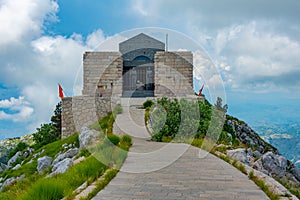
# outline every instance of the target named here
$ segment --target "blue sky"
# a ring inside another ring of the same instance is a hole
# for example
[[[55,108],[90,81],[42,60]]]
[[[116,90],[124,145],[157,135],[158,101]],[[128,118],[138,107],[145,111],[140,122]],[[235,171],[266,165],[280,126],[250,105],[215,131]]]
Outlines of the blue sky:
[[[59,1],[47,0],[0,0],[0,138],[13,137],[33,132],[42,123],[48,122],[55,106],[59,99],[57,95],[57,83],[61,83],[68,94],[72,94],[76,74],[82,63],[82,55],[84,51],[91,50],[107,38],[126,30],[144,27],[159,27],[171,29],[181,32],[192,38],[206,49],[219,71],[223,80],[229,106],[229,113],[246,120],[259,121],[263,118],[270,122],[282,119],[300,122],[300,112],[298,108],[300,101],[300,2],[296,0],[292,1],[266,0],[241,1],[237,0],[217,1],[188,0],[184,1],[176,0],[126,0],[103,1],[91,0],[63,0]],[[275,108],[280,110],[279,114],[274,114]],[[208,93],[207,87],[203,92]]]

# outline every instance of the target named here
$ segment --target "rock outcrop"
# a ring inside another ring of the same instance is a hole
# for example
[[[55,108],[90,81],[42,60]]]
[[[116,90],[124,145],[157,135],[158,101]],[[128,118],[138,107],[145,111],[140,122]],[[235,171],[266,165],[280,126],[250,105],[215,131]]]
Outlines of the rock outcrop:
[[[93,143],[94,143],[97,138],[97,134],[98,134],[97,132],[86,127],[83,127],[81,130],[80,134],[78,140],[79,138],[79,145],[80,149],[81,149],[87,146],[92,144]]]
[[[239,161],[245,164],[249,165],[249,161],[247,157],[247,154],[246,149],[240,148],[239,149],[229,150],[226,151],[227,154],[231,159]]]
[[[228,120],[227,119],[227,124],[230,125],[235,132],[236,135],[239,140],[240,141],[244,144],[251,146],[256,147],[256,151],[257,151],[262,154],[267,153],[265,152],[271,151],[278,154],[279,153],[277,149],[268,143],[263,140],[260,136],[245,123],[241,123],[238,119],[232,118]]]
[[[52,162],[52,158],[47,156],[43,156],[45,157],[38,158],[38,164],[37,169],[38,173],[43,173],[43,171],[50,167]]]
[[[3,184],[0,184],[0,192],[6,187],[17,181],[21,180],[21,179],[25,178],[25,175],[22,175],[18,177],[12,177],[5,180]]]
[[[53,162],[53,166],[60,162],[61,161],[67,158],[72,158],[78,154],[79,153],[79,149],[77,148],[73,148],[75,149],[69,149],[67,152],[60,154],[59,153]]]
[[[18,158],[22,156],[22,154],[19,150],[14,156],[10,158],[7,164],[9,168],[13,167],[13,165],[17,160]]]
[[[231,159],[239,161],[273,178],[282,180],[282,181],[291,183],[296,186],[300,188],[300,169],[291,162],[284,157],[285,156],[280,155],[277,149],[259,137],[259,135],[249,127],[246,123],[242,122],[235,118],[230,117],[226,123],[232,127],[238,140],[251,148],[245,149],[241,149],[227,150],[227,154]]]
[[[67,158],[55,164],[52,169],[52,174],[51,172],[50,176],[61,173],[65,173],[73,164],[73,159],[71,158]]]

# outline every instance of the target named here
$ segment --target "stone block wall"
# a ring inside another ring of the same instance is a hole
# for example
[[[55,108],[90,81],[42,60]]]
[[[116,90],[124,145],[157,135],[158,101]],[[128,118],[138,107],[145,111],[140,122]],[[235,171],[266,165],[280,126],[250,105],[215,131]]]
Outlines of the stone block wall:
[[[75,126],[73,118],[72,105],[72,97],[66,97],[62,99],[62,138],[65,138],[73,134],[76,130],[75,131]]]
[[[120,96],[122,93],[122,72],[123,64],[122,57],[120,52],[86,52],[83,57],[83,92],[82,90],[83,95],[96,95],[101,97]]]
[[[167,96],[171,97],[174,96],[179,97],[183,97],[187,96],[194,95],[193,86],[193,55],[189,50],[184,52],[157,52],[155,55],[155,62],[154,66],[155,76],[154,81],[155,85],[154,96],[159,97]]]
[[[111,98],[107,97],[99,97],[83,95],[84,96],[79,96],[63,98],[62,103],[62,138],[68,137],[76,132],[80,132],[81,128],[85,126],[89,126],[95,123],[106,115],[111,111],[115,104]]]

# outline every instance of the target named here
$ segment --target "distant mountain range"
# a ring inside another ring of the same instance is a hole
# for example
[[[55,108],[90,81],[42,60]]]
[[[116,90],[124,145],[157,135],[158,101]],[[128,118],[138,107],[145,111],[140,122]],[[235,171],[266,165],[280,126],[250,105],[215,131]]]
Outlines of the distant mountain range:
[[[292,161],[298,166],[300,166],[300,123],[291,122],[289,123],[276,123],[272,124],[268,123],[255,123],[251,125],[254,130],[265,140],[277,148],[281,154],[282,154],[287,158]]]
[[[272,98],[267,101],[259,99],[259,95],[254,95],[249,99],[244,99],[244,101],[236,101],[240,98],[233,99],[229,105],[230,114],[244,121],[252,128],[265,140],[274,146],[278,149],[280,153],[300,167],[300,109],[298,99],[292,99]]]

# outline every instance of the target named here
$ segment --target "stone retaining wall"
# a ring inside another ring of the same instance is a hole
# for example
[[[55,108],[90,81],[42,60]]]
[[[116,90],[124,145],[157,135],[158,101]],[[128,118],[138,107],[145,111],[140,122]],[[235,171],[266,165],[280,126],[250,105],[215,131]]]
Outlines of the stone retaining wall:
[[[95,123],[109,113],[116,104],[111,98],[105,97],[89,96],[85,95],[83,96],[79,96],[63,98],[62,103],[62,138],[68,137],[76,132],[80,132],[81,128],[84,126],[89,126]]]

